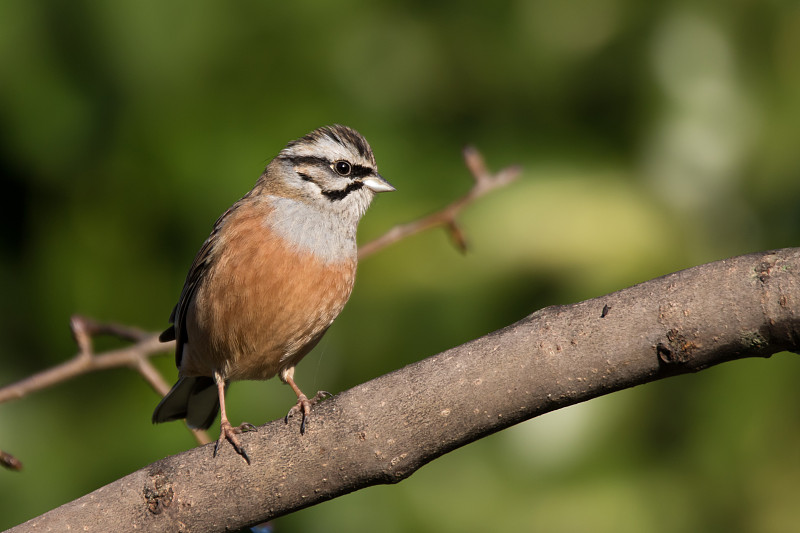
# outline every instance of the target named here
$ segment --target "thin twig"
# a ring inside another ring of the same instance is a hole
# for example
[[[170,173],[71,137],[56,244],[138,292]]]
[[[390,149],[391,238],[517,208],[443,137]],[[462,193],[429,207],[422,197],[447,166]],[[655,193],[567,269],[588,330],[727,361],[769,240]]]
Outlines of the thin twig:
[[[15,457],[7,452],[0,450],[0,465],[8,469],[18,471],[22,469],[22,463]]]
[[[174,349],[174,343],[161,343],[156,335],[150,335],[129,346],[120,349],[110,350],[100,354],[93,354],[89,323],[77,316],[71,319],[73,333],[80,350],[72,359],[0,389],[0,403],[19,398],[83,374],[99,370],[123,366],[127,366],[138,371],[141,365],[141,360],[152,355]],[[156,391],[163,395],[170,389],[165,382],[161,383],[147,380]]]
[[[489,171],[482,156],[477,149],[471,146],[466,146],[463,151],[465,162],[474,179],[474,184],[470,191],[465,195],[439,211],[420,219],[404,224],[395,226],[383,235],[359,247],[359,258],[362,259],[377,252],[390,245],[410,236],[428,229],[439,226],[445,227],[456,245],[462,252],[467,250],[466,238],[456,219],[461,210],[479,198],[496,189],[507,185],[514,181],[519,175],[521,170],[519,166],[507,167],[493,175]]]
[[[71,318],[71,324],[73,332],[77,337],[78,333],[88,336],[89,340],[88,351],[91,351],[91,338],[101,335],[113,336],[125,340],[136,342],[144,340],[152,336],[152,333],[134,327],[112,323],[102,323],[90,318],[79,315],[73,315]]]
[[[79,349],[78,353],[70,360],[0,389],[0,403],[21,398],[31,393],[47,388],[56,384],[90,372],[125,366],[136,370],[161,397],[171,388],[148,358],[154,355],[174,350],[174,342],[163,343],[158,340],[158,335],[127,326],[113,323],[102,323],[75,314],[70,321],[72,332]],[[107,335],[135,342],[131,346],[95,354],[93,348],[93,338],[100,335]],[[196,439],[201,445],[211,441],[204,431],[192,430]]]

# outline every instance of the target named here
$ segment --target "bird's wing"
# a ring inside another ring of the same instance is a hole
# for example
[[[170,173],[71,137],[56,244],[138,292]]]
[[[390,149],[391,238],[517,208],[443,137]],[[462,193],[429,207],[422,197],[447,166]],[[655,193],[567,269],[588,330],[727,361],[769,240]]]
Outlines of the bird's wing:
[[[188,308],[198,289],[207,277],[213,257],[216,243],[219,239],[220,230],[228,216],[239,207],[241,201],[233,205],[220,216],[215,223],[211,233],[197,253],[191,266],[178,301],[170,317],[171,326],[158,337],[164,342],[170,340],[176,340],[176,366],[180,368],[184,345],[188,340],[186,328],[186,317]]]

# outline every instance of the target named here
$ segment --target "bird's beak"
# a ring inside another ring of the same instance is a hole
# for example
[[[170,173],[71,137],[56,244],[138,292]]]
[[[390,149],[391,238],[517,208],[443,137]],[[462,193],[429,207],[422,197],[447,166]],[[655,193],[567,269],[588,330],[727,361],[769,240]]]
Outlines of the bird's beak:
[[[367,176],[362,179],[362,183],[368,188],[374,192],[378,193],[381,192],[389,192],[397,190],[392,185],[381,176],[378,174]]]

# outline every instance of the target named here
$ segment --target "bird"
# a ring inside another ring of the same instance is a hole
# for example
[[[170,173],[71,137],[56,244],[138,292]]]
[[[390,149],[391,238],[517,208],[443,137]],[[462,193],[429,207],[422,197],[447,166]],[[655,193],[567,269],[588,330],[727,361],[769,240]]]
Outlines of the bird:
[[[211,232],[194,259],[169,320],[171,325],[158,337],[163,342],[176,341],[175,358],[179,379],[154,410],[152,423],[184,419],[190,428],[208,429],[220,412],[220,435],[213,450],[215,457],[226,439],[249,464],[250,459],[237,435],[256,428],[250,423],[232,426],[226,414],[225,393],[232,380],[266,380],[276,376],[293,389],[298,401],[285,417],[302,414],[300,431],[303,435],[312,406],[330,393],[321,392],[309,400],[294,381],[295,366],[318,343],[348,301],[354,284],[357,262],[356,226],[377,194],[396,190],[379,174],[372,150],[365,138],[354,129],[336,124],[322,127],[288,143],[267,166],[252,188],[217,219]]]

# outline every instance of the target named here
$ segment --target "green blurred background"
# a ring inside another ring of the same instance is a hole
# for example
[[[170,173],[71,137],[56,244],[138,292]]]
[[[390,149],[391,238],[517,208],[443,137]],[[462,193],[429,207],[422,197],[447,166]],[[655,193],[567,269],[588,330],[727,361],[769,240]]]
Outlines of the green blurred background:
[[[341,122],[360,130],[371,142],[382,172],[399,190],[378,199],[361,224],[360,241],[441,207],[468,190],[470,183],[459,149],[474,142],[494,169],[517,162],[525,168],[520,182],[473,205],[462,218],[472,249],[462,256],[439,230],[406,240],[363,262],[352,300],[321,344],[298,368],[298,381],[305,389],[337,392],[510,323],[539,308],[595,297],[665,273],[738,254],[799,244],[800,234],[800,5],[795,1],[641,2],[634,0],[544,0],[505,2],[155,2],[6,1],[0,3],[0,170],[2,177],[0,384],[7,384],[67,359],[76,352],[67,327],[72,312],[158,331],[165,326],[191,260],[219,214],[249,189],[265,165],[288,141],[324,124]],[[370,488],[274,521],[276,531],[562,532],[795,531],[800,520],[797,485],[800,474],[800,365],[783,353],[769,360],[749,360],[629,390],[543,416],[447,455],[396,486]],[[23,473],[0,470],[0,529],[26,520],[195,443],[181,424],[150,425],[156,394],[133,371],[118,369],[73,380],[0,407],[0,446],[25,462]],[[264,422],[282,416],[294,400],[291,391],[277,381],[233,385],[228,399],[232,421]],[[170,354],[155,359],[170,381],[176,376]]]

